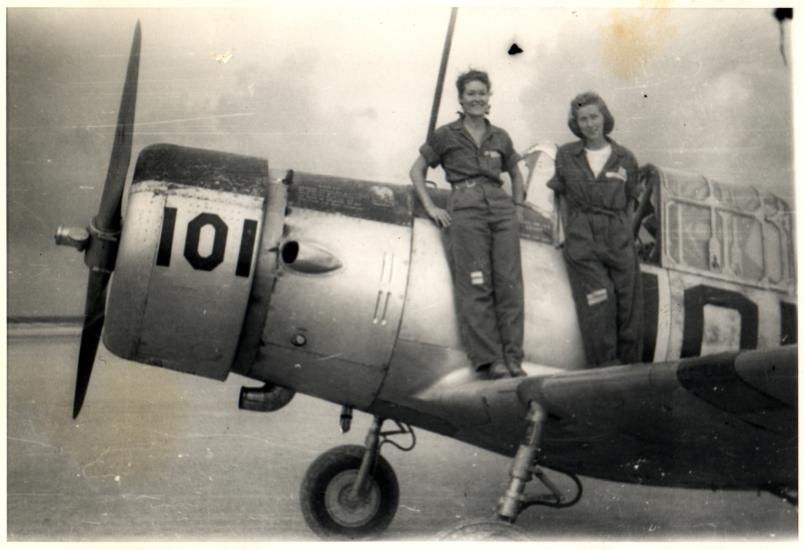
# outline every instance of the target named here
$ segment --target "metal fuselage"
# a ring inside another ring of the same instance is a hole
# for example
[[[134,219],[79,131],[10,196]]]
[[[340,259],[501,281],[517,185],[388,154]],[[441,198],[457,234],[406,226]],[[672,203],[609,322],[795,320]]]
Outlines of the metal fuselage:
[[[419,209],[412,187],[298,173],[273,174],[260,159],[167,146],[154,146],[141,153],[133,185],[108,307],[105,344],[121,357],[222,380],[233,372],[387,418],[393,418],[503,454],[513,455],[524,427],[525,406],[519,403],[516,391],[486,393],[488,383],[474,382],[459,334],[444,235]],[[645,362],[665,362],[731,348],[773,348],[794,337],[795,303],[792,293],[755,287],[646,264],[642,268],[645,289]],[[521,226],[526,309],[525,369],[532,375],[583,369],[585,355],[561,249],[553,247],[550,218],[530,210]],[[552,463],[601,477],[626,478],[558,457]],[[689,395],[680,397],[689,413],[712,405]],[[731,320],[722,310],[739,312],[736,337]],[[451,389],[464,387],[472,399],[457,399]],[[436,202],[445,200],[447,191],[433,191]],[[679,380],[664,380],[686,391]],[[662,484],[658,473],[646,481]]]

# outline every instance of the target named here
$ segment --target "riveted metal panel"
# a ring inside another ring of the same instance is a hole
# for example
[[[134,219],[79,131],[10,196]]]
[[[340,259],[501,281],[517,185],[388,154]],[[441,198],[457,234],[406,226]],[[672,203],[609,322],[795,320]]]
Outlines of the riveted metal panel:
[[[400,339],[418,343],[463,350],[458,326],[452,280],[446,250],[448,245],[445,234],[441,231],[428,219],[416,218],[414,222],[412,252],[412,264],[404,317],[400,333]],[[464,355],[463,363],[468,365],[468,360]]]
[[[285,219],[286,229],[284,243],[293,242],[298,244],[300,252],[309,246],[325,252],[342,265],[338,269],[318,273],[300,272],[293,269],[292,261],[283,265],[273,291],[263,337],[266,346],[260,350],[269,365],[277,347],[302,351],[295,367],[307,373],[306,383],[330,387],[334,377],[346,376],[347,370],[332,368],[333,360],[363,365],[362,376],[371,381],[364,398],[377,388],[387,367],[397,336],[404,301],[410,253],[410,229],[406,226],[350,217],[335,213],[293,207]],[[318,396],[321,392],[310,386],[310,392]],[[284,381],[273,378],[278,384]]]
[[[127,206],[126,222],[123,229],[115,269],[112,277],[104,327],[104,343],[107,348],[122,358],[133,359],[136,354],[142,327],[149,286],[159,244],[164,208],[167,196],[153,188],[147,189],[134,185],[131,189]]]
[[[287,199],[286,186],[279,177],[273,176],[266,186],[266,194],[267,202],[262,235],[259,248],[256,254],[256,263],[252,291],[244,322],[232,371],[244,375],[248,375],[258,356],[260,341],[270,302],[270,298],[278,271],[278,249],[283,233],[285,212],[287,208]]]
[[[412,220],[413,189],[409,186],[404,186],[299,172],[293,172],[292,183],[288,189],[289,201],[294,206],[322,212],[339,213],[351,217],[409,226]]]

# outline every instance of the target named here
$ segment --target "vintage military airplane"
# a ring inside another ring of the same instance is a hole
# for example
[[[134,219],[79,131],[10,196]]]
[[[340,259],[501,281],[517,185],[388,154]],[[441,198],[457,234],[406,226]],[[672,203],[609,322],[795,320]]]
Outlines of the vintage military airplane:
[[[58,228],[57,242],[84,250],[90,270],[73,414],[80,413],[102,329],[106,347],[119,357],[222,381],[231,371],[264,383],[262,387],[241,389],[240,408],[266,412],[278,410],[298,391],[342,405],[341,428],[348,430],[354,408],[375,417],[363,446],[341,446],[324,453],[309,467],[301,488],[301,510],[311,529],[321,536],[355,538],[377,535],[390,524],[398,505],[397,477],[379,450],[386,442],[408,451],[415,444],[414,425],[513,458],[509,485],[499,502],[497,517],[511,525],[529,505],[570,506],[581,497],[580,475],[632,483],[691,488],[764,490],[794,502],[797,498],[797,345],[795,292],[791,213],[784,201],[748,186],[731,186],[694,175],[647,166],[635,230],[640,233],[645,302],[645,363],[584,370],[581,338],[544,181],[552,171],[551,145],[534,147],[523,158],[532,201],[521,225],[527,311],[525,378],[478,380],[470,369],[457,331],[449,268],[441,233],[418,206],[412,187],[270,169],[266,159],[160,143],[140,150],[130,187],[125,224],[121,223],[121,202],[131,155],[140,43],[138,23],[128,67],[110,165],[98,213],[87,230]],[[571,494],[559,489],[541,467],[565,474],[575,483]],[[527,496],[526,484],[535,477],[549,490],[546,496]],[[433,189],[434,200],[443,204],[447,192]],[[411,444],[403,448],[393,436],[411,437]],[[392,432],[381,429],[387,419],[397,424]]]

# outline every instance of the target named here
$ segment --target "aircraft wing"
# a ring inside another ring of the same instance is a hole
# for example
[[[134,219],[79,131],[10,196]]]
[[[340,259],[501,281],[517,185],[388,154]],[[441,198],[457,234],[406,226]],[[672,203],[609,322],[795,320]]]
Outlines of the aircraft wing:
[[[544,465],[574,473],[624,482],[687,487],[740,488],[796,488],[797,481],[797,345],[771,350],[728,353],[664,363],[621,366],[527,377],[516,385],[519,403],[511,403],[517,410],[535,400],[546,410],[548,417],[543,429],[541,455]]]

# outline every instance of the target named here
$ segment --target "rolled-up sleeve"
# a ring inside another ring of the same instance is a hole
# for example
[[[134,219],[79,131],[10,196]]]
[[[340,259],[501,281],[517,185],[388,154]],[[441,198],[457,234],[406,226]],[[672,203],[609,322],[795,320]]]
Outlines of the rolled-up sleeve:
[[[441,163],[442,157],[447,147],[445,141],[446,137],[443,128],[439,128],[429,137],[428,141],[419,148],[419,151],[422,156],[427,162],[429,167],[433,168],[437,166]]]
[[[427,163],[430,168],[434,168],[440,164],[440,156],[435,150],[430,143],[424,143],[419,149],[419,151],[422,156],[427,162]]]
[[[503,162],[502,166],[504,171],[509,172],[515,167],[521,158],[521,157],[514,148],[513,143],[506,131],[504,141]]]

